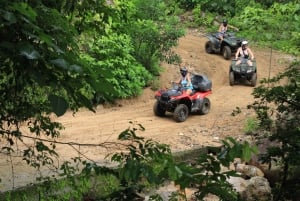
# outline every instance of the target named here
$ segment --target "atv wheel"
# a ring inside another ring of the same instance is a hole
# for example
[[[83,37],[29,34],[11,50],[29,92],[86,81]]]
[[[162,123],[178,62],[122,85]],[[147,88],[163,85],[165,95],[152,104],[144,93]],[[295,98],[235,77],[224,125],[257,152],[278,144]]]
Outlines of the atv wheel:
[[[235,72],[231,71],[229,73],[229,82],[230,86],[234,85],[235,82],[234,73]]]
[[[251,86],[254,87],[256,86],[257,78],[257,74],[255,73],[254,72],[251,78]]]
[[[175,108],[173,116],[174,120],[178,122],[182,122],[186,120],[188,116],[189,112],[189,111],[188,107],[184,104],[180,104]]]
[[[229,60],[231,58],[231,54],[232,54],[231,50],[229,46],[225,46],[224,45],[223,50],[222,54],[223,52],[223,57],[227,60]]]
[[[161,107],[158,101],[156,101],[153,108],[154,113],[156,116],[160,116],[161,117],[165,115],[166,110]]]
[[[210,101],[208,98],[204,98],[203,101],[202,106],[200,110],[200,114],[204,115],[209,113],[210,109],[211,106]]]
[[[208,54],[210,54],[214,53],[213,49],[213,45],[211,41],[207,41],[205,44],[205,49]]]

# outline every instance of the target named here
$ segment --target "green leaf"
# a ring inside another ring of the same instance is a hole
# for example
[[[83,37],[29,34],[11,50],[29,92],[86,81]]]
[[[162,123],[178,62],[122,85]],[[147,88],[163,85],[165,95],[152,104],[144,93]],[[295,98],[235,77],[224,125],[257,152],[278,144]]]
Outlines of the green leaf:
[[[55,65],[62,68],[67,70],[68,68],[69,70],[69,64],[66,60],[61,58],[62,59],[58,59],[52,60],[50,62]]]
[[[183,174],[182,170],[177,166],[175,166],[175,170],[176,170],[178,176],[176,176],[180,178]]]
[[[27,46],[22,47],[20,51],[20,55],[24,56],[28,59],[33,60],[40,58],[40,54],[30,45],[25,45]]]
[[[251,159],[251,155],[252,151],[251,148],[250,148],[248,143],[244,145],[243,148],[243,157],[246,162],[250,160]]]
[[[37,14],[27,3],[14,3],[12,6],[12,8],[16,10],[22,14],[27,17],[32,21],[35,21]]]
[[[61,116],[66,112],[68,108],[68,104],[65,100],[65,99],[56,95],[51,94],[50,96],[49,94],[48,100],[49,100],[53,111],[57,116]]]
[[[83,72],[82,67],[75,64],[71,65],[70,66],[70,70],[74,71],[78,73],[82,73]]]
[[[268,41],[269,39],[271,41],[273,38],[273,34],[271,33],[266,33],[265,35]]]
[[[53,45],[51,36],[48,35],[42,32],[40,32],[38,36],[40,39],[41,40],[44,42],[49,45]]]
[[[5,20],[6,19],[9,23],[10,24],[12,24],[17,22],[17,20],[14,14],[10,12],[5,12],[3,16]]]

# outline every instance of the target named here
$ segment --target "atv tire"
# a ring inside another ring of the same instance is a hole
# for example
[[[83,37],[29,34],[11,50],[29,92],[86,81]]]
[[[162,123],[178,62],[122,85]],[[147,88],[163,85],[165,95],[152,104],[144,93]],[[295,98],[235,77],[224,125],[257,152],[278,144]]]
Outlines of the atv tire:
[[[233,86],[235,82],[234,73],[235,72],[231,71],[229,73],[229,82],[230,86]]]
[[[213,45],[211,41],[207,41],[205,44],[205,49],[206,53],[210,54],[214,53],[213,49]]]
[[[158,101],[156,101],[153,107],[153,110],[155,115],[160,117],[165,116],[165,114],[166,110],[161,107]]]
[[[257,75],[258,74],[254,73],[253,74],[251,77],[251,86],[254,87],[256,86],[257,79]]]
[[[232,54],[231,50],[229,46],[224,46],[223,49],[222,53],[224,58],[227,60],[229,60],[230,59]]]
[[[175,108],[174,112],[173,117],[175,121],[180,122],[184,122],[187,118],[189,114],[189,110],[187,106],[184,104],[180,104]]]
[[[208,114],[210,110],[211,104],[209,99],[208,98],[204,98],[203,101],[202,106],[199,113],[202,115]]]

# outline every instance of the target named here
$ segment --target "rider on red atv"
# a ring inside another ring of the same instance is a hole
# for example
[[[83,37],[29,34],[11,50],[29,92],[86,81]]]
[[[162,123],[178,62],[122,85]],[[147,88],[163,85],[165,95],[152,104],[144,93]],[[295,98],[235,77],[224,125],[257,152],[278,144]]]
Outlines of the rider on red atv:
[[[181,67],[180,70],[181,77],[178,81],[177,84],[179,84],[182,88],[183,91],[189,95],[192,93],[193,88],[190,77],[188,70],[186,67]]]
[[[190,75],[187,68],[185,67],[181,67],[180,70],[181,78],[178,80],[177,84],[178,84],[182,87],[182,91],[188,94],[189,95],[191,95],[193,91],[193,85],[191,81]],[[199,108],[200,102],[200,98],[198,98],[193,101],[193,102],[191,110],[193,112],[197,111]]]
[[[165,113],[168,112],[173,113],[173,117],[175,121],[180,122],[185,121],[190,113],[200,114],[204,115],[208,113],[210,109],[210,100],[206,97],[213,92],[211,91],[212,85],[211,81],[204,75],[191,73],[190,76],[186,67],[180,68],[181,78],[177,83],[173,82],[172,88],[162,89],[155,92],[155,98],[156,100],[154,104],[153,109],[155,115],[161,117],[165,116]]]

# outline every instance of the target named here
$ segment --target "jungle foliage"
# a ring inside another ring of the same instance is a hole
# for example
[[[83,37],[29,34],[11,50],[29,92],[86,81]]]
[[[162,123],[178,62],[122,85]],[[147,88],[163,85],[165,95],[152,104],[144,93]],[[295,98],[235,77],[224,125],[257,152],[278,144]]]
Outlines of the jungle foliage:
[[[251,105],[249,107],[255,110],[259,121],[260,128],[267,133],[264,133],[270,141],[275,143],[268,147],[267,153],[261,155],[261,159],[264,163],[275,164],[281,166],[282,173],[280,176],[280,181],[273,190],[274,190],[274,200],[283,200],[288,199],[295,200],[300,196],[299,185],[299,174],[300,158],[299,154],[300,148],[300,87],[300,65],[299,61],[295,61],[285,72],[280,73],[271,79],[264,79],[259,87],[254,89],[253,95],[257,100]],[[260,135],[259,138],[265,137]]]
[[[158,75],[160,70],[158,66],[160,59],[170,59],[170,49],[177,44],[177,40],[183,33],[180,27],[173,27],[176,21],[176,16],[170,20],[164,13],[162,0],[157,2],[162,5],[158,8],[160,24],[149,19],[146,11],[142,17],[138,12],[139,1],[115,1],[111,2],[103,0],[73,1],[38,0],[26,1],[21,0],[9,1],[1,1],[0,2],[0,62],[1,74],[0,78],[1,106],[0,113],[1,154],[9,157],[15,153],[19,154],[29,165],[38,169],[44,166],[52,166],[58,156],[55,150],[56,146],[55,142],[64,126],[51,120],[51,115],[61,116],[68,110],[75,112],[81,107],[85,107],[93,111],[93,103],[112,101],[117,98],[125,98],[139,95],[143,88],[149,85],[153,75]],[[140,38],[136,44],[135,31],[126,28],[132,24],[144,21],[148,22],[137,24]],[[47,137],[54,140],[48,143],[41,139]],[[18,143],[24,144],[23,148],[18,147]],[[135,54],[143,51],[142,55]],[[153,30],[152,34],[146,30]]]
[[[14,0],[10,1],[0,0],[0,80],[1,104],[0,113],[1,155],[11,158],[14,153],[21,153],[21,157],[31,166],[39,169],[45,166],[54,166],[54,161],[59,157],[55,150],[62,125],[51,120],[50,115],[62,116],[68,109],[75,112],[81,107],[85,107],[93,111],[93,103],[112,101],[118,98],[126,98],[139,95],[144,87],[149,85],[154,76],[160,75],[160,61],[179,64],[181,59],[171,50],[177,43],[179,38],[184,35],[184,30],[177,14],[191,10],[195,20],[194,25],[215,28],[213,24],[216,15],[230,19],[230,23],[240,28],[240,34],[252,40],[292,54],[299,55],[300,32],[299,13],[300,7],[298,1],[250,1],[240,0],[235,2],[224,0],[211,1],[189,0],[116,0],[112,1],[100,0],[69,1],[65,0]],[[208,192],[217,195],[224,200],[238,200],[238,196],[226,180],[229,176],[235,176],[234,172],[220,173],[220,166],[228,166],[235,156],[248,160],[255,149],[246,143],[240,144],[232,139],[223,140],[224,148],[216,157],[206,154],[200,156],[195,167],[182,163],[177,163],[172,156],[169,147],[137,136],[136,131],[144,129],[141,127],[129,129],[120,134],[120,145],[127,150],[114,155],[111,159],[120,165],[116,169],[99,166],[95,163],[78,158],[65,162],[59,167],[54,168],[64,180],[52,182],[52,178],[41,178],[44,184],[37,189],[38,199],[67,200],[88,197],[107,200],[114,198],[120,200],[133,196],[147,185],[160,185],[166,180],[173,180],[183,188],[193,183],[198,185],[199,191],[195,195],[201,200]],[[299,166],[299,63],[296,62],[285,72],[272,79],[263,81],[261,86],[256,88],[253,94],[259,100],[251,106],[257,112],[261,127],[269,132],[270,140],[280,142],[280,146],[270,148],[268,154],[264,156],[265,161],[279,160],[283,170],[282,181],[274,193],[277,200],[296,196],[298,185],[293,189],[288,186],[293,170]],[[119,186],[110,188],[104,198],[91,191],[92,185],[88,179],[95,175],[108,175],[108,180]],[[68,192],[51,191],[53,184],[57,190],[67,186],[75,187]],[[14,192],[7,192],[6,199],[13,199]],[[83,169],[76,169],[74,164],[80,164]],[[284,85],[276,85],[283,80],[287,81]],[[22,149],[18,146],[19,142],[26,146]],[[20,201],[28,198],[21,194]],[[203,171],[211,174],[202,175]],[[73,176],[81,172],[79,177]],[[25,125],[25,132],[21,127]],[[45,141],[45,137],[51,140]]]
[[[283,2],[275,1],[248,1],[244,0],[234,1],[220,0],[212,2],[208,1],[179,0],[183,8],[185,8],[192,11],[193,21],[188,22],[187,26],[196,27],[203,26],[207,27],[207,31],[216,31],[218,27],[215,22],[220,22],[224,19],[228,20],[229,24],[239,28],[239,32],[237,34],[261,47],[269,47],[291,54],[296,55],[300,55],[300,6],[298,1],[281,1]]]
[[[136,125],[132,124],[129,128],[123,131],[119,136],[121,150],[110,157],[112,162],[118,164],[116,167],[108,168],[104,166],[99,166],[96,162],[85,160],[81,157],[74,158],[72,162],[66,161],[60,168],[60,177],[52,178],[43,178],[43,183],[39,185],[37,184],[30,188],[13,191],[9,191],[0,195],[7,200],[21,201],[22,200],[104,200],[118,200],[122,201],[141,200],[145,199],[140,194],[147,192],[147,189],[155,189],[166,182],[173,181],[183,189],[193,185],[197,186],[198,191],[196,191],[195,196],[198,200],[202,200],[206,195],[211,194],[216,195],[223,200],[229,201],[240,200],[238,195],[227,180],[230,177],[238,177],[235,171],[230,170],[220,173],[222,167],[229,167],[236,157],[249,161],[252,155],[257,152],[255,147],[250,146],[248,142],[238,143],[232,138],[223,139],[224,146],[216,156],[204,152],[195,159],[194,164],[189,164],[182,161],[175,160],[168,145],[159,143],[152,140],[140,137],[136,134],[145,130],[141,125]],[[154,192],[150,194],[150,200],[163,200],[160,196]],[[185,199],[185,195],[179,193],[171,196],[176,200],[181,198]]]

